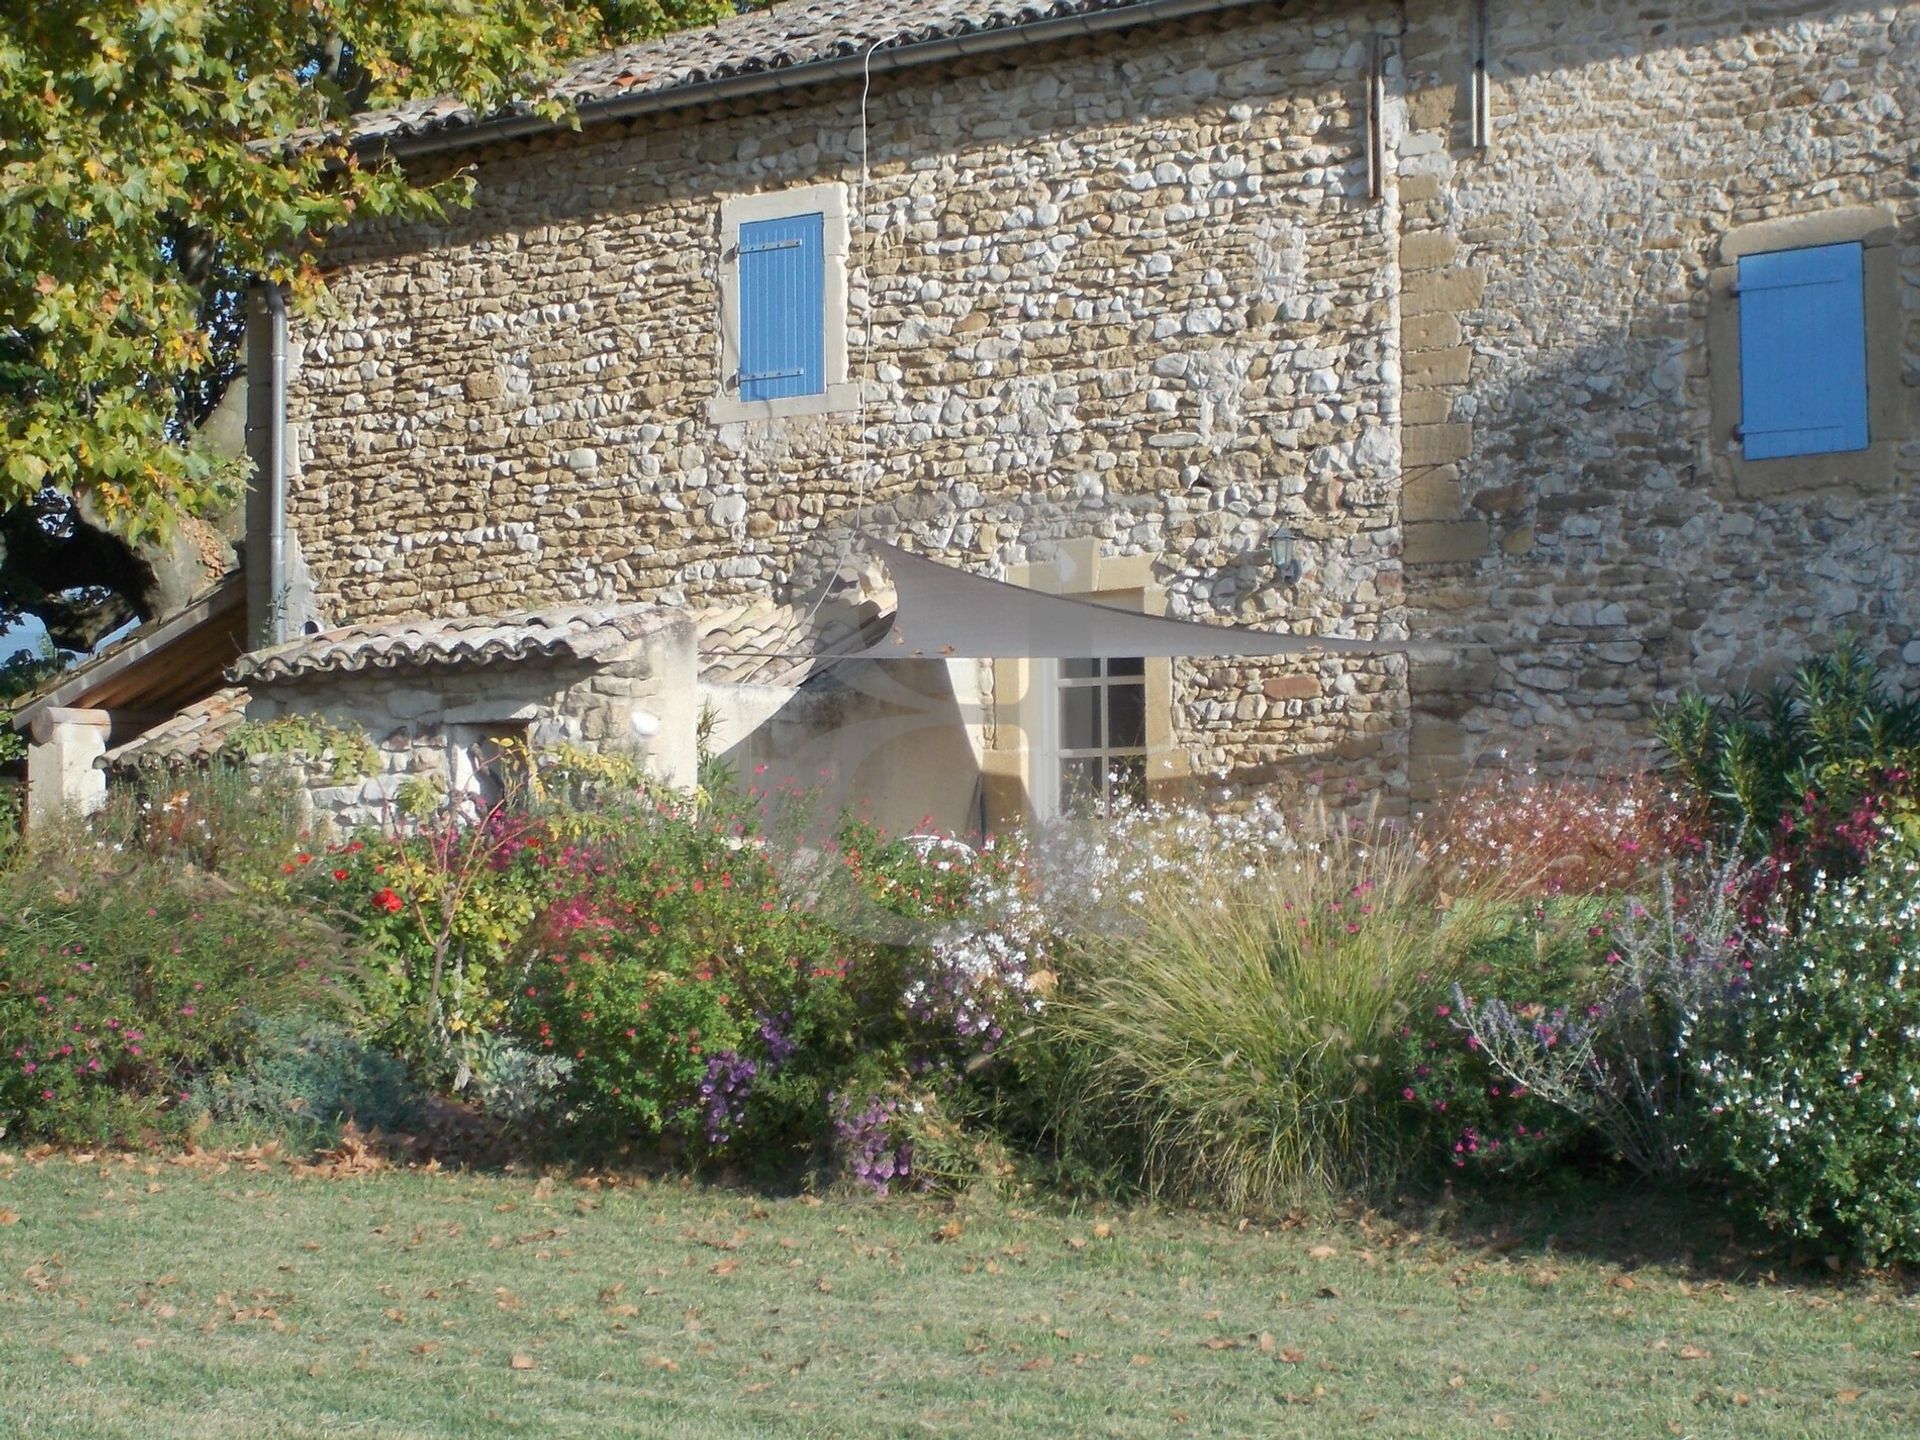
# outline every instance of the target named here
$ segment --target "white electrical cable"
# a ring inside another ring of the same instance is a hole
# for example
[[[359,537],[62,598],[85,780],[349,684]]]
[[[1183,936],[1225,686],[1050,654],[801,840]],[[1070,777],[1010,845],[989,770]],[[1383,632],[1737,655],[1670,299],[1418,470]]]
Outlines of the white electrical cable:
[[[862,339],[856,373],[859,449],[853,522],[815,601],[808,612],[801,630],[810,629],[825,601],[840,568],[849,555],[863,520],[871,481],[872,462],[867,427],[867,397],[871,368],[873,311],[871,265],[850,264],[847,286],[852,290],[856,277],[864,278]],[[860,169],[854,209],[855,224],[862,235],[867,235],[866,197],[870,179],[870,136],[869,113],[873,54],[887,42],[877,39],[865,52],[860,103]],[[871,259],[872,241],[867,240],[867,258]],[[850,263],[857,258],[850,253]]]

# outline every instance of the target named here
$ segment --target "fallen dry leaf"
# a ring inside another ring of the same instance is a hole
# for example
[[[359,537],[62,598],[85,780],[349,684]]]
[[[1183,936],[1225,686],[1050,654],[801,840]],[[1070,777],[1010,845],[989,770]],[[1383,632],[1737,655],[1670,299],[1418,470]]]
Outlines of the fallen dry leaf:
[[[1114,1227],[1108,1222],[1098,1222],[1092,1228],[1092,1234],[1095,1239],[1100,1240],[1111,1239],[1114,1233]]]
[[[1336,1247],[1324,1244],[1311,1246],[1307,1252],[1310,1259],[1324,1260],[1336,1257],[1339,1253]]]
[[[1703,1360],[1712,1358],[1711,1350],[1695,1345],[1689,1344],[1681,1347],[1677,1353],[1680,1359],[1692,1361]]]
[[[530,1371],[536,1368],[536,1363],[531,1356],[523,1352],[515,1352],[510,1361],[510,1369],[518,1371]]]
[[[76,1353],[66,1357],[69,1365],[80,1368],[90,1365],[91,1357],[82,1353]]]
[[[10,1226],[18,1224],[22,1218],[18,1212],[9,1208],[0,1208],[0,1226]]]
[[[1844,1389],[1836,1392],[1835,1399],[1837,1403],[1844,1405],[1853,1404],[1861,1398],[1864,1392],[1858,1389]]]

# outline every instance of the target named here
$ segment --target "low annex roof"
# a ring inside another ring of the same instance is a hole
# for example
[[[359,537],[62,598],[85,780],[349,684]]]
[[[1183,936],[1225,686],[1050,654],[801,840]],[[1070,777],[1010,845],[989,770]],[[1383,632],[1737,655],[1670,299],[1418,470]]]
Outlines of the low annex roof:
[[[783,0],[705,25],[586,57],[564,68],[545,93],[577,107],[582,122],[612,117],[649,100],[671,104],[725,98],[732,92],[820,82],[1084,33],[1231,9],[1275,0]],[[453,97],[435,97],[357,116],[352,140],[358,148],[428,149],[554,128],[560,123],[536,114],[529,96],[492,115],[479,115]]]
[[[589,661],[620,648],[675,620],[674,614],[649,604],[553,607],[486,616],[412,618],[339,627],[242,656],[228,670],[229,679],[240,684],[271,683],[319,676],[385,670],[482,666],[539,659]]]

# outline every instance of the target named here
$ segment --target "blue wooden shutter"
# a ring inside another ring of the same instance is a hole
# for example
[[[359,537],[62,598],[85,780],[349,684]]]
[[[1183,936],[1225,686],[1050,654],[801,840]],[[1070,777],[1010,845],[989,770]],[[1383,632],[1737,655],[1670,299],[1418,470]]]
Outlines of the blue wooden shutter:
[[[1861,450],[1869,444],[1862,245],[1852,243],[1746,256],[1739,261],[1739,313],[1742,390],[1741,441],[1748,460]]]
[[[766,400],[824,392],[824,220],[819,212],[741,224],[738,257],[740,397],[747,400]]]

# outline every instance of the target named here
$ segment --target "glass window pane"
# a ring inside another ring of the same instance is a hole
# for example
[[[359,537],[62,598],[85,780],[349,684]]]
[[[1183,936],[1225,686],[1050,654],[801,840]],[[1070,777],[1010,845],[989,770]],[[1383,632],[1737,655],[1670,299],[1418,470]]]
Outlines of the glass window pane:
[[[1102,729],[1100,713],[1101,686],[1090,686],[1064,689],[1060,692],[1061,708],[1061,742],[1064,748],[1071,750],[1097,748],[1102,744]]]
[[[1098,813],[1101,808],[1101,793],[1103,762],[1097,758],[1063,759],[1060,771],[1061,781],[1060,812],[1070,815]]]
[[[1116,676],[1144,676],[1145,663],[1143,658],[1134,657],[1130,658],[1114,658],[1107,661],[1107,673]]]
[[[1143,683],[1117,682],[1108,687],[1107,729],[1108,737],[1106,744],[1113,749],[1144,748],[1146,744],[1145,689]]]
[[[1065,659],[1060,662],[1060,675],[1066,679],[1084,679],[1098,677],[1100,661],[1093,659]]]

